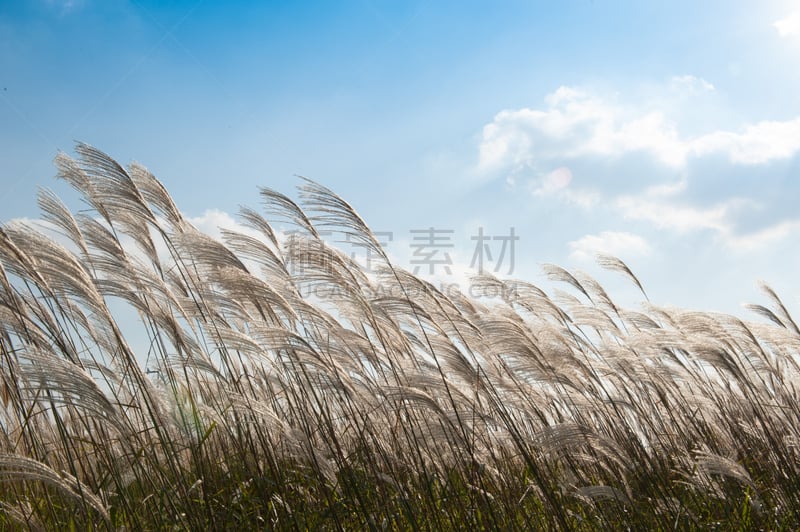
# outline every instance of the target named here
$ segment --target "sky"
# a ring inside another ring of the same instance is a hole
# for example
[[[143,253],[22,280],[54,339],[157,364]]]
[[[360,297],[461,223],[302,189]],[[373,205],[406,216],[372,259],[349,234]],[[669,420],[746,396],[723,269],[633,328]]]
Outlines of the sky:
[[[136,161],[148,167],[165,185],[181,209],[203,230],[235,225],[239,206],[260,207],[259,185],[292,194],[301,174],[328,186],[352,204],[383,241],[399,266],[465,289],[470,272],[480,265],[488,272],[550,286],[541,265],[549,262],[596,276],[614,298],[635,306],[642,299],[625,280],[596,266],[597,253],[614,254],[628,263],[654,303],[754,317],[741,304],[766,301],[757,288],[762,280],[775,288],[791,310],[800,308],[800,55],[800,2],[726,0],[655,2],[587,0],[543,1],[429,1],[255,2],[79,0],[0,0],[0,221],[37,217],[36,190],[50,187],[76,210],[82,206],[64,184],[55,180],[52,160],[59,151],[72,153],[76,140],[92,144],[125,164]],[[341,247],[357,256],[361,250],[345,242]]]

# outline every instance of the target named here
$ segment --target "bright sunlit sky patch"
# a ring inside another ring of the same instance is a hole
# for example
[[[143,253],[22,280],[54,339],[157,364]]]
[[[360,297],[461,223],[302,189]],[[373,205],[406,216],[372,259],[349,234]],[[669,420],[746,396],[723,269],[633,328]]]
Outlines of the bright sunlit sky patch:
[[[64,185],[53,180],[52,158],[81,139],[123,162],[140,161],[163,181],[179,206],[202,226],[233,222],[239,205],[258,206],[257,186],[265,185],[291,194],[299,173],[327,185],[348,200],[375,230],[392,234],[389,249],[403,267],[413,270],[421,229],[446,230],[452,264],[452,282],[464,282],[481,226],[495,263],[512,227],[517,237],[512,276],[542,283],[541,263],[550,262],[596,274],[613,295],[635,298],[621,279],[600,271],[593,261],[597,252],[613,253],[630,264],[654,302],[744,314],[739,304],[759,301],[758,280],[772,284],[793,309],[800,304],[800,3],[781,1],[631,2],[601,0],[490,2],[466,1],[234,2],[83,0],[24,0],[0,4],[0,220],[37,216],[35,197],[38,186],[51,187],[80,209]],[[508,253],[498,273],[509,273]],[[437,264],[436,273],[446,280],[448,274]]]

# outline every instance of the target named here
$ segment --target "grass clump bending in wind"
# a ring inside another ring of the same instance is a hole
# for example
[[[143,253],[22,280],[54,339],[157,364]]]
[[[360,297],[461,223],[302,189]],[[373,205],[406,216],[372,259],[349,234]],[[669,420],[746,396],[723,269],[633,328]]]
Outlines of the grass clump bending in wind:
[[[73,214],[52,192],[42,190],[39,200],[47,230],[14,220],[0,227],[0,528],[187,529],[229,528],[418,530],[439,529],[793,529],[800,525],[800,409],[798,403],[800,331],[776,293],[765,286],[766,305],[752,305],[759,321],[745,321],[730,315],[662,308],[648,300],[636,275],[618,258],[600,257],[601,265],[629,278],[646,299],[638,311],[619,307],[595,279],[550,264],[543,267],[550,278],[568,289],[550,294],[527,282],[475,276],[471,292],[487,298],[447,294],[391,263],[367,225],[342,198],[310,180],[302,180],[297,202],[275,190],[261,189],[263,211],[242,208],[243,233],[223,229],[219,241],[191,226],[158,180],[137,163],[125,168],[97,149],[79,143],[76,157],[57,156],[58,176],[78,190],[89,208]],[[381,265],[370,273],[319,236],[323,231],[338,233],[368,248]],[[137,353],[122,317],[133,311],[149,348]],[[272,229],[276,221],[296,229],[289,237]]]

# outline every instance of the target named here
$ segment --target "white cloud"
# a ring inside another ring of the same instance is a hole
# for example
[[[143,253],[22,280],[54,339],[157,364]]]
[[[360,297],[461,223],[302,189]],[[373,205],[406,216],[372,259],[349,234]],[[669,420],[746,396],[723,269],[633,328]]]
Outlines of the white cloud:
[[[725,243],[732,249],[739,252],[750,252],[759,250],[777,244],[791,236],[796,235],[800,236],[800,220],[785,220],[785,221],[775,224],[759,231],[746,234],[736,234],[729,232],[724,233]]]
[[[662,183],[646,188],[645,195],[652,198],[673,197],[687,190],[688,180],[684,174],[678,181],[671,183]]]
[[[524,131],[516,127],[514,123],[516,117],[512,116],[510,112],[503,111],[496,116],[494,122],[483,127],[483,140],[479,148],[479,169],[484,170],[500,166],[511,165],[515,166],[524,161],[530,151],[530,141]]]
[[[703,92],[710,92],[715,90],[714,85],[704,79],[691,75],[682,75],[678,76],[673,76],[670,81],[670,88],[676,92],[686,94],[686,93],[691,94]]]
[[[681,204],[668,195],[659,195],[662,191],[656,188],[651,188],[642,196],[624,196],[617,198],[616,205],[627,220],[648,222],[659,229],[669,230],[686,233],[702,230],[711,230],[723,245],[733,251],[746,253],[760,250],[778,244],[793,235],[800,235],[800,219],[786,219],[755,231],[744,233],[736,230],[735,215],[736,211],[746,208],[758,208],[759,204],[751,200],[736,198],[708,207],[697,207]]]
[[[202,216],[188,218],[189,222],[202,232],[221,242],[221,235],[220,228],[236,231],[254,236],[261,237],[259,233],[237,222],[232,216],[225,212],[217,209],[206,209]]]
[[[784,18],[772,23],[781,37],[788,37],[798,35],[800,35],[800,10],[798,10],[793,12]]]
[[[784,121],[765,121],[744,125],[736,131],[719,129],[691,137],[682,136],[676,123],[661,110],[654,110],[645,105],[632,104],[624,106],[576,88],[562,86],[546,97],[544,109],[527,108],[503,111],[497,114],[492,122],[484,126],[479,151],[479,171],[509,169],[513,172],[548,161],[561,161],[588,156],[598,156],[608,159],[615,159],[631,153],[648,153],[654,160],[671,169],[684,168],[689,159],[719,154],[726,156],[732,164],[755,165],[792,157],[800,150],[800,117]],[[713,91],[713,86],[709,82],[693,76],[679,76],[672,79],[670,85],[684,91]]]
[[[572,173],[568,167],[559,167],[543,177],[533,189],[532,194],[539,196],[544,196],[553,194],[562,191],[568,187],[573,178]]]
[[[484,169],[519,166],[537,159],[570,158],[591,155],[617,157],[627,152],[641,150],[650,152],[668,165],[682,164],[685,151],[681,148],[675,127],[660,112],[638,113],[629,111],[588,93],[571,87],[561,87],[546,97],[547,108],[543,110],[527,108],[503,111],[497,114],[492,122],[484,127],[480,151],[479,168]]]
[[[579,239],[568,244],[571,249],[570,256],[574,259],[584,261],[593,261],[597,255],[601,253],[621,257],[646,256],[651,253],[651,247],[647,241],[640,236],[626,232],[605,231],[598,234],[586,235]]]
[[[600,199],[599,194],[594,191],[572,187],[573,174],[568,167],[559,167],[539,179],[534,179],[529,182],[529,189],[532,195],[536,197],[556,197],[566,202],[580,207],[586,209],[593,207]]]
[[[729,227],[727,216],[732,204],[721,204],[706,208],[700,208],[677,204],[639,196],[623,196],[616,199],[616,204],[626,219],[649,222],[660,229],[669,229],[681,232],[686,232],[704,229],[711,229],[722,232],[727,231]]]
[[[795,155],[800,149],[800,117],[787,121],[763,121],[753,125],[748,125],[739,133],[727,131],[717,131],[697,138],[689,142],[690,149],[695,154],[699,156],[716,153],[726,153],[732,162],[741,164],[750,165],[766,163],[776,159],[786,159]]]
[[[480,169],[491,169],[508,166],[517,167],[530,162],[535,155],[541,156],[541,146],[537,146],[537,134],[552,141],[573,140],[584,126],[592,127],[596,124],[604,124],[613,119],[613,115],[602,102],[576,89],[568,87],[561,87],[545,98],[549,108],[545,111],[527,108],[502,111],[495,116],[494,121],[483,128],[483,138],[480,145],[479,164]],[[568,150],[570,146],[562,146],[561,151]]]
[[[753,201],[736,198],[710,206],[698,207],[681,203],[681,194],[686,190],[688,181],[685,177],[674,183],[656,185],[648,188],[642,194],[617,196],[614,204],[625,220],[647,222],[659,229],[671,230],[683,233],[701,230],[711,230],[723,235],[730,235],[734,231],[729,217],[735,209],[754,205]]]
[[[479,167],[485,174],[505,172],[518,179],[522,176],[540,176],[527,179],[528,190],[534,198],[554,199],[586,209],[601,206],[610,214],[646,229],[685,234],[702,232],[702,237],[730,251],[747,253],[783,245],[800,232],[800,220],[790,211],[765,213],[775,199],[745,198],[734,180],[712,200],[696,196],[709,188],[692,186],[705,176],[691,174],[705,158],[704,172],[730,172],[732,177],[744,175],[746,168],[796,157],[800,151],[800,117],[746,123],[734,128],[703,124],[703,108],[692,107],[708,104],[716,91],[711,83],[698,77],[687,75],[673,77],[646,102],[621,103],[618,99],[571,87],[561,87],[546,97],[543,107],[501,111],[483,130]],[[591,258],[598,252],[647,254],[650,250],[648,242],[641,237],[625,232],[605,232],[586,236],[569,244],[574,258]],[[624,186],[628,191],[606,189],[602,193],[576,185],[577,177],[594,167],[600,168],[596,180],[607,179],[615,187],[629,176]],[[763,213],[756,218],[770,222],[751,225],[743,215],[755,209]],[[689,121],[685,129],[695,131],[691,135],[683,133],[676,117]],[[651,178],[656,182],[637,185],[638,178]],[[619,160],[634,153],[639,157]],[[651,162],[641,161],[642,154]]]

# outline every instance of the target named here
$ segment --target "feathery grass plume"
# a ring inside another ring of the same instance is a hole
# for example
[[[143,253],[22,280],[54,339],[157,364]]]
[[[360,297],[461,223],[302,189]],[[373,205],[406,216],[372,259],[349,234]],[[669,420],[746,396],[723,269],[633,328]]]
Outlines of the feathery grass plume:
[[[62,231],[65,237],[78,246],[84,257],[88,256],[88,249],[84,241],[82,233],[75,219],[64,203],[50,189],[40,189],[38,196],[38,205],[42,212],[42,219],[49,222]]]
[[[221,228],[220,230],[223,241],[228,248],[238,256],[251,260],[261,266],[261,272],[269,281],[273,282],[280,288],[294,288],[292,281],[279,248],[274,251],[269,247],[256,238],[236,232]]]
[[[239,214],[246,226],[248,226],[258,231],[265,236],[274,247],[279,259],[280,257],[280,246],[277,238],[271,224],[255,211],[253,209],[246,207],[240,207],[240,212]]]
[[[4,525],[8,525],[12,527],[19,527],[20,530],[25,529],[38,532],[40,531],[44,532],[45,529],[33,514],[29,504],[27,504],[23,501],[15,504],[0,502],[0,513],[11,522],[3,521]]]
[[[625,493],[611,486],[599,485],[592,486],[586,486],[575,489],[575,495],[585,499],[591,503],[606,500],[610,500],[619,502],[630,505],[631,501]]]
[[[281,217],[306,231],[312,236],[319,239],[319,234],[303,210],[293,201],[282,193],[273,190],[267,187],[261,187],[260,192],[266,208],[269,213]]]
[[[128,174],[144,200],[148,202],[157,209],[154,212],[160,212],[166,219],[169,224],[174,228],[179,228],[185,223],[185,219],[162,184],[143,166],[136,163],[129,164]]]
[[[0,480],[11,481],[15,480],[36,481],[44,483],[55,488],[60,492],[84,504],[98,512],[106,524],[110,524],[110,517],[101,500],[94,494],[90,492],[74,478],[66,474],[60,475],[44,464],[23,456],[0,454]]]
[[[639,280],[622,260],[616,257],[604,254],[598,254],[597,261],[600,266],[608,270],[621,273],[630,279],[637,287],[648,302],[650,301],[642,285]]]
[[[590,302],[594,302],[590,294],[577,278],[571,273],[562,267],[552,264],[547,263],[542,265],[542,269],[550,280],[564,282],[572,286],[582,293]]]
[[[156,250],[148,229],[156,223],[155,217],[136,185],[123,167],[106,154],[87,144],[80,143],[75,147],[79,157],[77,165],[81,170],[81,178],[85,177],[88,181],[83,189],[79,180],[69,179],[66,173],[62,172],[61,177],[64,177],[77,188],[104,219],[113,230],[120,230],[134,241],[142,252],[152,261],[156,262]]]
[[[304,176],[299,176],[304,182],[300,189],[304,206],[314,213],[311,218],[320,227],[340,228],[345,234],[366,247],[377,256],[382,257],[388,264],[388,258],[372,231],[351,205],[329,189]]]
[[[28,349],[24,354],[25,359],[17,368],[18,390],[31,397],[39,396],[38,401],[58,405],[76,406],[102,418],[105,423],[117,424],[117,414],[115,408],[98,386],[94,379],[80,367],[46,351]]]

